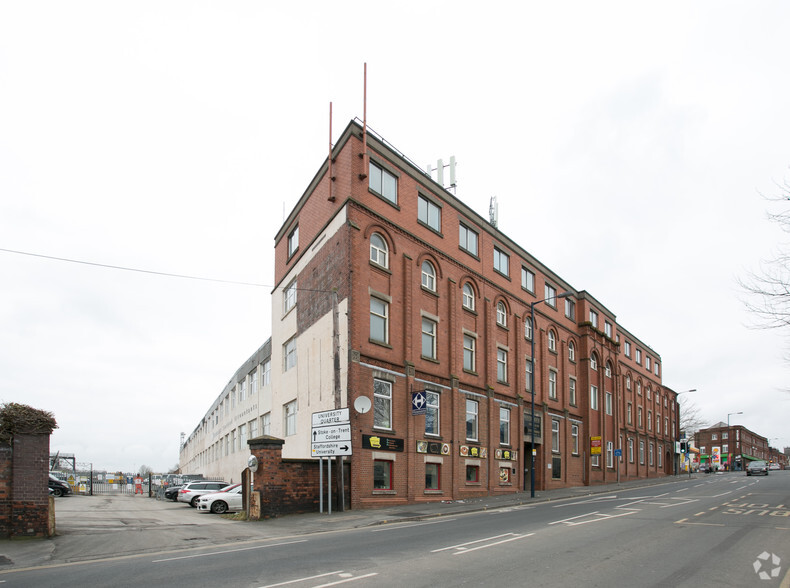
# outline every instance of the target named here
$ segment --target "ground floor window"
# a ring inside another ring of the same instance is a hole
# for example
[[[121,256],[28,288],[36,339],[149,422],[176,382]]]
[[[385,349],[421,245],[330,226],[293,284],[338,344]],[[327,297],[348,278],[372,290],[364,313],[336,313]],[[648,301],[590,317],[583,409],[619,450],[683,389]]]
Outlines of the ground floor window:
[[[440,465],[435,463],[425,463],[425,486],[426,490],[440,490]]]
[[[500,467],[500,484],[508,484],[511,482],[510,475],[512,470],[508,467]]]
[[[374,460],[373,476],[374,478],[374,489],[381,490],[392,490],[392,462],[385,460]]]
[[[561,479],[561,457],[552,457],[552,479]]]
[[[477,483],[480,481],[479,476],[479,466],[475,465],[466,465],[466,483]]]

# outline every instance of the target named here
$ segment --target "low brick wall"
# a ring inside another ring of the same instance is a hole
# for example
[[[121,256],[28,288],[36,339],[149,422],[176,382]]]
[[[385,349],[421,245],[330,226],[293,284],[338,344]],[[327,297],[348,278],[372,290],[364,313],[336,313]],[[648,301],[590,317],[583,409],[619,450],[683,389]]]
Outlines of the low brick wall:
[[[258,468],[254,475],[253,486],[254,491],[259,492],[261,498],[260,517],[264,519],[289,514],[319,511],[320,498],[319,459],[282,459],[283,440],[275,437],[263,436],[247,441],[251,452],[258,460]],[[332,510],[338,510],[338,488],[336,470],[337,461],[333,463],[332,480]],[[346,463],[345,468],[345,481],[346,505],[350,504],[349,499],[349,484],[348,475],[350,464]],[[324,471],[324,509],[328,508],[326,501],[326,471]]]

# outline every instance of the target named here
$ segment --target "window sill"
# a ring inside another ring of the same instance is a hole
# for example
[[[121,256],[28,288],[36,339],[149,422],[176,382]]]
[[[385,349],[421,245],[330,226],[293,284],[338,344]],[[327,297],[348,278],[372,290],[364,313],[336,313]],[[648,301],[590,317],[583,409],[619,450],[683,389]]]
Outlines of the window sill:
[[[397,493],[396,491],[392,490],[385,490],[381,489],[377,490],[374,489],[372,492],[373,495],[396,495]]]
[[[442,495],[444,494],[443,490],[439,490],[428,489],[424,490],[424,495]]]
[[[391,350],[393,349],[391,345],[387,343],[383,342],[377,340],[369,339],[369,343],[386,348]]]
[[[421,359],[438,365],[440,363],[438,359],[435,358],[422,355],[421,354]]]
[[[371,260],[369,260],[369,265],[373,268],[383,272],[389,275],[392,275],[392,271],[387,267],[379,264]]]

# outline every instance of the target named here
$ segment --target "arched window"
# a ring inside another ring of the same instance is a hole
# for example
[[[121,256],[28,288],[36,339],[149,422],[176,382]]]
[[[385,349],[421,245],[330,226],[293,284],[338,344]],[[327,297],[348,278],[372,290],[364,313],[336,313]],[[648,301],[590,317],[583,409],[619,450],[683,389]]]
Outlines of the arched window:
[[[575,346],[573,342],[574,341],[569,341],[568,346],[568,357],[569,361],[574,362],[575,362]]]
[[[501,301],[497,303],[496,320],[497,324],[503,327],[507,327],[507,313],[505,303]]]
[[[598,367],[598,362],[597,353],[593,352],[590,357],[590,368],[595,371],[597,371]]]
[[[423,287],[433,292],[437,291],[436,290],[436,273],[434,268],[432,264],[428,261],[424,261],[422,265],[422,275],[421,282]]]
[[[610,361],[607,361],[605,367],[605,376],[611,378],[612,376],[612,365]]]
[[[626,377],[626,388],[627,390],[631,390],[631,379],[630,374],[627,374]]]
[[[548,332],[548,349],[553,352],[556,352],[556,335],[554,331],[550,329]]]
[[[462,303],[464,308],[474,311],[475,307],[475,298],[474,291],[470,283],[465,283],[462,289]]]
[[[525,337],[527,340],[531,340],[533,336],[532,321],[532,317],[528,317],[525,319],[524,330]]]
[[[370,261],[388,269],[388,250],[387,243],[379,233],[373,233],[370,238]]]

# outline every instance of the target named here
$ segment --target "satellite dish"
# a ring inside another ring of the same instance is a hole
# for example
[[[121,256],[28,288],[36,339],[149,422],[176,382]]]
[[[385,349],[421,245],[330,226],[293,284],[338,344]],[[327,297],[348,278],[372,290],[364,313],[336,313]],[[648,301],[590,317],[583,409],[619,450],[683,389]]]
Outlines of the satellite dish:
[[[357,412],[361,414],[368,412],[371,408],[372,404],[370,399],[366,396],[360,396],[355,399],[354,403],[354,407]]]
[[[254,473],[257,471],[258,467],[258,461],[255,455],[250,455],[249,459],[248,457],[247,465],[251,472]]]

